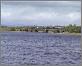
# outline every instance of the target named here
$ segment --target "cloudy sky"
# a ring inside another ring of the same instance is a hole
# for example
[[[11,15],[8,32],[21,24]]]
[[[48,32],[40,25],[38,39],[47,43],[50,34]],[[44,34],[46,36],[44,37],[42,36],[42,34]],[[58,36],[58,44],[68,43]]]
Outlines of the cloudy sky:
[[[53,1],[55,2],[51,1],[43,1],[45,2],[39,1],[33,1],[35,2],[31,1],[32,2],[28,1],[30,2],[20,1],[10,2],[6,1],[8,2],[1,2],[1,24],[4,25],[10,25],[8,26],[12,25],[15,26],[15,25],[19,26],[17,25],[23,25],[21,26],[26,25],[24,26],[29,25],[45,25],[43,26],[52,25],[63,25],[74,24],[81,25],[81,2],[79,1]]]

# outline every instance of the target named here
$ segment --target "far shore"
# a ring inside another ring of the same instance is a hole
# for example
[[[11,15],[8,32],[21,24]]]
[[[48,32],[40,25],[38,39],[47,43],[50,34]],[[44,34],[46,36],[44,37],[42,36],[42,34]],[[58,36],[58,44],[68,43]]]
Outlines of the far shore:
[[[52,33],[55,35],[74,35],[81,36],[81,33]]]
[[[81,33],[49,33],[47,34],[58,35],[81,35]],[[27,32],[25,31],[0,31],[1,32]],[[47,33],[45,32],[35,32],[38,33]]]

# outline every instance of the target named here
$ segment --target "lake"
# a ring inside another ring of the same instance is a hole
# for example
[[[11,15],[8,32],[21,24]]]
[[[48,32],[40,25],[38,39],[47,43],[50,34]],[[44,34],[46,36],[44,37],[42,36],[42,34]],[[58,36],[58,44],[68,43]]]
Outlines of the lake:
[[[59,35],[53,34],[43,33],[27,32],[0,32],[1,38],[1,63],[4,64],[62,64],[60,63],[65,64],[77,64],[81,63],[81,52],[80,54],[81,50],[80,45],[81,36],[79,35],[75,36],[77,35]]]

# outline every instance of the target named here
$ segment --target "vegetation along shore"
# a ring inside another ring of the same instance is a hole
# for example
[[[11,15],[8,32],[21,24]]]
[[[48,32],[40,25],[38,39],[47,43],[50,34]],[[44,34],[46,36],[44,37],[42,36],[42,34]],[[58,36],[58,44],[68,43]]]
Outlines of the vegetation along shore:
[[[64,34],[68,35],[66,34],[75,35],[80,35],[81,33],[81,26],[78,26],[74,24],[75,25],[70,24],[67,26],[34,26],[36,25],[32,26],[13,26],[15,27],[11,26],[0,26],[0,32],[7,31],[14,31],[18,32],[16,31],[20,32],[19,31],[32,32],[39,32],[46,33],[50,33],[55,34],[53,33],[58,34]]]

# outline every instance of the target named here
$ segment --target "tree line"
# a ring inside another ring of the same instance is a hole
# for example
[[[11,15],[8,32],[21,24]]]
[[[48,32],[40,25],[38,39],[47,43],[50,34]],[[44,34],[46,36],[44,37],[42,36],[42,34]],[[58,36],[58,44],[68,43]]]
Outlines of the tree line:
[[[27,31],[28,33],[28,31],[32,32],[45,31],[46,32],[51,31],[55,33],[59,33],[62,32],[60,33],[64,32],[75,33],[81,33],[81,26],[78,26],[74,24],[75,25],[69,24],[68,26],[64,26],[61,28],[57,28],[54,26],[37,26],[39,27],[35,26],[16,26],[12,27],[6,26],[0,26],[0,31]]]
[[[73,33],[81,33],[81,26],[76,26],[75,24],[73,25],[70,24],[70,25],[64,27],[64,31],[66,32]]]

